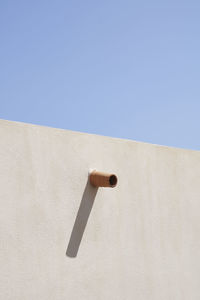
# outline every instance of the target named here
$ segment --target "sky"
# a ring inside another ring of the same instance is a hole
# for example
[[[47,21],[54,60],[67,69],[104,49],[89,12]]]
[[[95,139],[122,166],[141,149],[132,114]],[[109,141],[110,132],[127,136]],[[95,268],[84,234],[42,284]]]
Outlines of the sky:
[[[0,118],[5,119],[109,136],[189,149],[200,150],[200,1],[188,0],[149,1],[105,0],[98,1],[36,0],[32,1],[0,0]]]

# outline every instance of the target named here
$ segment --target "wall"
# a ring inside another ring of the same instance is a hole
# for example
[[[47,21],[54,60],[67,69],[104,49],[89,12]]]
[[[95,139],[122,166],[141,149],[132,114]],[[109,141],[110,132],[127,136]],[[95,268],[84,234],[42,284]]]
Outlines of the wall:
[[[0,125],[0,294],[0,299],[29,300],[41,299],[46,300],[121,300],[200,299],[200,168],[200,152],[177,149],[125,140],[106,137],[1,120]],[[89,169],[94,169],[116,173],[119,181],[116,188],[94,188],[87,182]]]

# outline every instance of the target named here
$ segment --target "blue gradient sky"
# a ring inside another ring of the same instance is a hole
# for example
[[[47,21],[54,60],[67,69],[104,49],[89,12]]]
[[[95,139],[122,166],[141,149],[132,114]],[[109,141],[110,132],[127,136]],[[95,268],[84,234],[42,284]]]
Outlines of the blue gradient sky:
[[[1,0],[0,8],[0,118],[111,136],[131,139],[153,143],[200,150],[200,1],[154,1],[113,1],[79,1],[43,1],[17,1]]]

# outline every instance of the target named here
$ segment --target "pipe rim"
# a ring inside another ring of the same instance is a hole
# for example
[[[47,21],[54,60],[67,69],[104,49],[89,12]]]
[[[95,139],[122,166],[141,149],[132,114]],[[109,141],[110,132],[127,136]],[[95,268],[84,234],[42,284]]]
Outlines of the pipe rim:
[[[111,187],[115,187],[117,184],[117,180],[118,182],[117,176],[115,174],[111,174],[109,178],[109,183]]]

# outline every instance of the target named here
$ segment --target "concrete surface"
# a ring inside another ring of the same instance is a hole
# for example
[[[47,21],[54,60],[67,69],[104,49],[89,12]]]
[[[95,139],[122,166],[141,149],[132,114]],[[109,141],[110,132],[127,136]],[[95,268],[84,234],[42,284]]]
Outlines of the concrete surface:
[[[160,300],[165,299],[200,300],[200,152],[177,149],[125,140],[111,138],[1,120],[0,125],[0,294],[0,299],[7,300],[121,300]],[[116,173],[118,177],[118,185],[115,189],[94,188],[87,182],[89,169]]]

